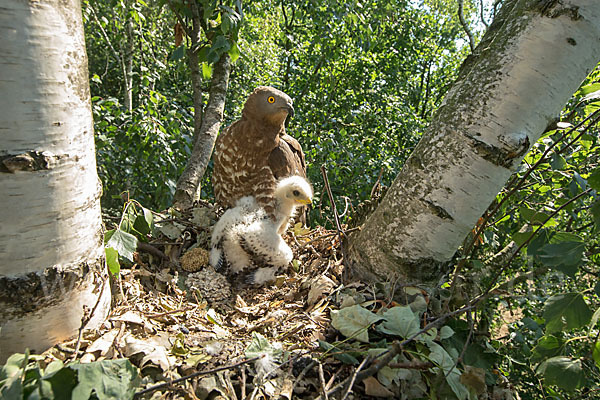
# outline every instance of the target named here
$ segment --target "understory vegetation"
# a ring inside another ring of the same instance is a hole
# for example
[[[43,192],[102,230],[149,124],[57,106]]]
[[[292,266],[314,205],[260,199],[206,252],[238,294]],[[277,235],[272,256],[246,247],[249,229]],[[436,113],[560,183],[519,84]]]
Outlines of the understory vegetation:
[[[341,394],[377,359],[390,363],[361,384],[358,396],[446,399],[600,399],[600,197],[600,67],[593,70],[475,226],[453,259],[453,271],[432,294],[396,281],[377,285],[354,284],[344,288],[341,256],[345,242],[338,240],[333,211],[320,170],[324,166],[344,229],[352,229],[399,172],[471,50],[454,0],[384,1],[259,1],[235,2],[202,0],[198,3],[239,17],[239,34],[227,47],[234,57],[222,128],[239,118],[245,98],[258,84],[277,87],[294,99],[295,116],[289,121],[288,132],[302,143],[315,193],[310,230],[295,226],[287,238],[295,241],[294,279],[282,283],[257,306],[238,302],[227,309],[197,309],[203,297],[191,289],[185,294],[177,285],[177,273],[166,271],[163,256],[176,260],[185,248],[208,248],[209,230],[190,227],[203,223],[209,228],[219,212],[212,208],[211,163],[204,177],[201,192],[202,204],[188,215],[169,209],[177,182],[193,147],[193,102],[185,39],[178,35],[170,1],[116,0],[83,2],[99,175],[103,184],[102,206],[111,224],[105,240],[110,271],[122,279],[125,299],[153,305],[144,311],[162,317],[172,312],[171,320],[132,323],[170,333],[175,339],[142,353],[145,358],[109,362],[109,357],[91,364],[43,363],[44,356],[14,355],[0,373],[0,393],[20,393],[21,398],[59,398],[60,389],[72,396],[110,398],[110,389],[125,399],[152,385],[192,373],[167,374],[164,363],[199,368],[211,357],[185,341],[188,319],[204,321],[227,337],[244,338],[244,348],[231,356],[262,357],[293,371],[292,388],[305,385],[308,393],[294,395],[312,399],[334,389]],[[274,327],[264,322],[272,309],[290,300],[289,292],[312,297],[303,315],[279,314],[289,324]],[[466,0],[463,13],[476,41],[491,20],[494,7]],[[274,343],[313,343],[316,361]],[[269,379],[277,374],[253,368],[254,383],[267,397]],[[243,314],[245,334],[222,323],[234,308]],[[211,76],[210,59],[201,60],[206,104]],[[160,243],[160,252],[139,259],[139,244]],[[227,377],[239,396],[242,379],[240,374]],[[224,394],[226,384],[216,382],[210,389]],[[125,101],[129,78],[131,109]],[[184,300],[195,303],[193,311],[182,306]],[[100,380],[112,388],[100,393]],[[81,384],[86,373],[93,383]],[[307,358],[300,368],[293,363]]]

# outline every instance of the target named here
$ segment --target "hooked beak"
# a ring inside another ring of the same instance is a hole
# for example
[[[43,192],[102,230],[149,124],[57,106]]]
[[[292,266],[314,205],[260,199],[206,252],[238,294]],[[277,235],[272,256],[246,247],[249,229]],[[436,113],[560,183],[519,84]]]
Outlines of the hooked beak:
[[[294,116],[294,109],[292,103],[287,103],[286,106],[282,107],[282,109],[286,110],[288,113],[289,118]]]
[[[311,199],[307,199],[309,198],[305,199],[298,199],[297,202],[304,205],[312,204],[312,203]]]

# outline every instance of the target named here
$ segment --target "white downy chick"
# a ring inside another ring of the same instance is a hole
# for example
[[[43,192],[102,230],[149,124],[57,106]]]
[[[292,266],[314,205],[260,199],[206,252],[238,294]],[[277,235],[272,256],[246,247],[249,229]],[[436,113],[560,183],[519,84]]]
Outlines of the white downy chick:
[[[260,207],[252,196],[244,197],[237,202],[235,207],[226,211],[214,227],[211,242],[210,264],[217,269],[223,265],[223,258],[230,262],[232,273],[239,273],[251,266],[269,265],[267,267],[259,267],[254,273],[250,281],[255,284],[261,284],[273,280],[278,269],[287,266],[291,261],[293,257],[292,251],[282,238],[280,234],[286,231],[290,219],[298,207],[311,202],[313,193],[310,184],[303,178],[299,176],[291,176],[278,181],[274,194],[277,206],[274,220],[268,217],[264,209]]]

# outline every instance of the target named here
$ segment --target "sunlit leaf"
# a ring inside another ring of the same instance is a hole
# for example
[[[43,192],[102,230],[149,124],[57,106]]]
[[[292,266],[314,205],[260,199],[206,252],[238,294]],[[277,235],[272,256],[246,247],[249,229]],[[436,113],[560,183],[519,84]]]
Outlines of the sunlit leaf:
[[[125,258],[133,262],[133,254],[137,249],[137,245],[138,241],[136,237],[131,234],[118,229],[119,230],[115,230],[106,244],[106,247],[110,247],[117,251],[120,256]]]
[[[351,337],[363,342],[368,343],[369,339],[367,329],[373,324],[383,319],[383,317],[377,315],[359,305],[354,305],[337,311],[335,310],[331,311],[332,326],[347,337]]]
[[[118,258],[119,256],[118,251],[111,247],[105,247],[105,250],[106,260],[109,270],[112,275],[116,275],[119,273],[120,269],[120,263],[118,262]]]

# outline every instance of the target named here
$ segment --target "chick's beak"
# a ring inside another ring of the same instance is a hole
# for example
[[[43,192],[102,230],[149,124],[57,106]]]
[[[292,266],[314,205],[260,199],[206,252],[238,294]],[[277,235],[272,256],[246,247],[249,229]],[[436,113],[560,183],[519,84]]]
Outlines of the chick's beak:
[[[312,203],[311,199],[307,198],[303,199],[298,199],[297,202],[304,205],[312,204]]]

